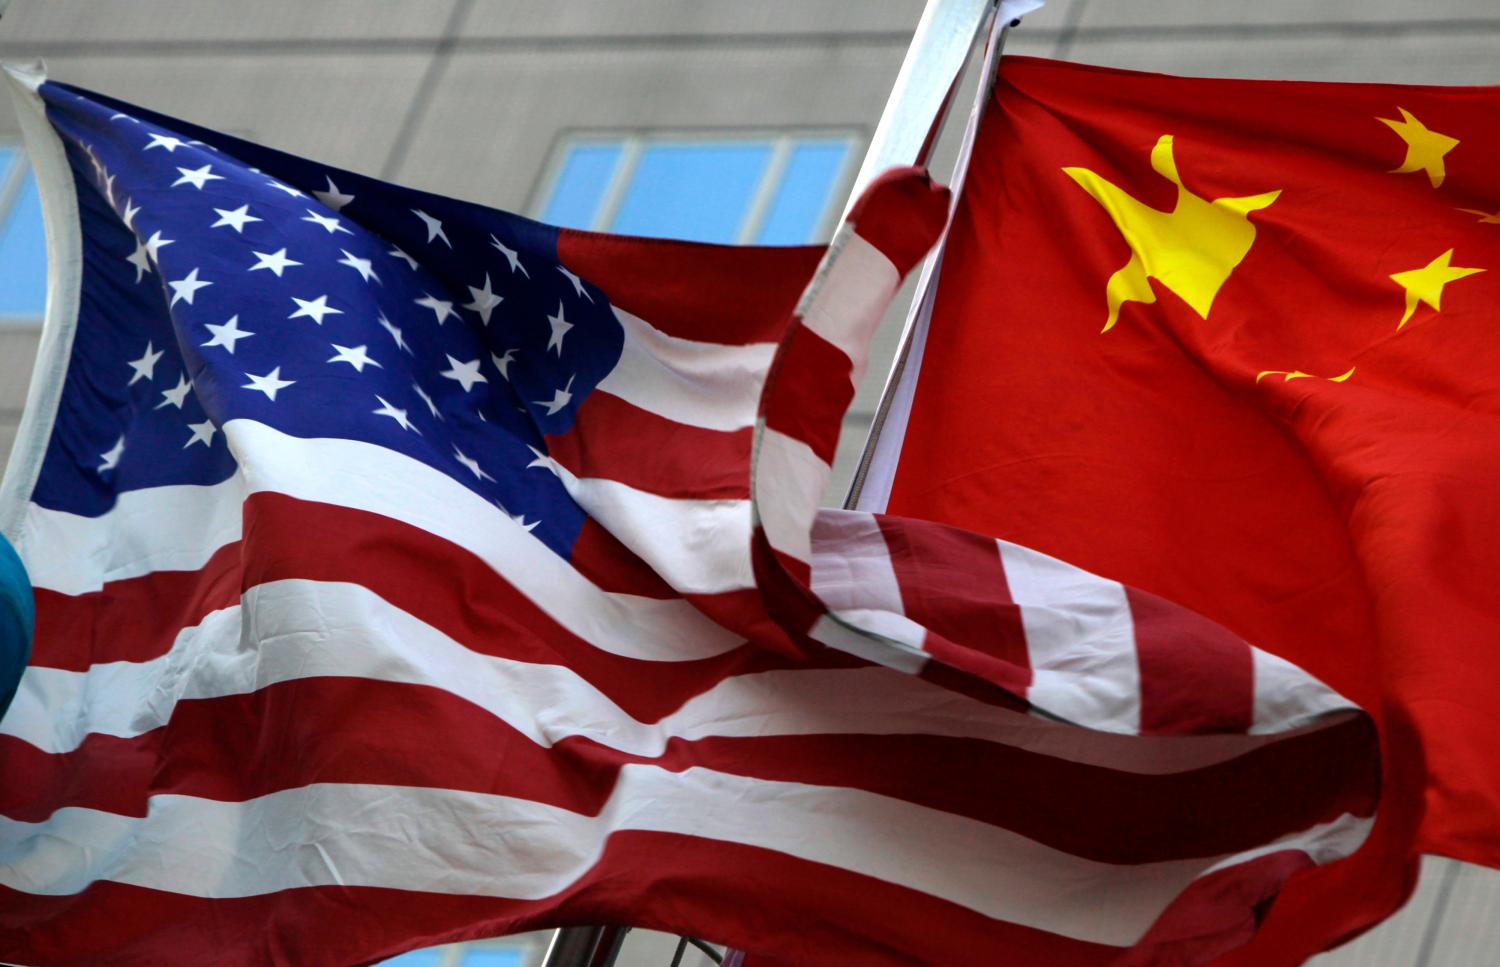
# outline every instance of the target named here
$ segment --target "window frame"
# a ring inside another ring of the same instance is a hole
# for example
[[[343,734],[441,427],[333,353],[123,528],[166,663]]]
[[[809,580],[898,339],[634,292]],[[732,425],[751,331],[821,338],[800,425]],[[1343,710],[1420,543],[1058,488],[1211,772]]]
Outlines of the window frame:
[[[24,144],[19,141],[0,140],[0,149],[15,149],[15,158],[9,171],[0,178],[0,234],[5,231],[23,190],[28,176],[33,172],[32,162]],[[43,306],[34,314],[0,313],[0,330],[24,330],[40,328],[45,314],[45,299]],[[44,264],[50,274],[50,268],[44,251]],[[43,225],[43,239],[47,236]]]
[[[761,127],[733,128],[700,127],[660,128],[578,128],[561,130],[555,139],[527,206],[530,217],[541,220],[561,177],[572,148],[589,143],[618,145],[621,152],[586,231],[609,232],[633,179],[645,148],[660,144],[703,142],[732,143],[768,143],[772,150],[741,221],[734,245],[752,245],[764,224],[793,153],[800,143],[812,141],[840,141],[847,148],[820,212],[815,217],[809,245],[830,237],[863,157],[864,132],[854,127],[791,126],[779,128]]]

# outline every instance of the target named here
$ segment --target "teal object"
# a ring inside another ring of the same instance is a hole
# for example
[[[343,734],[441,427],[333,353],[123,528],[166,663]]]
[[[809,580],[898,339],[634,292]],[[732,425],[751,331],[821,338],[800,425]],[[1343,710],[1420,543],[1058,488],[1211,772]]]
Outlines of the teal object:
[[[0,716],[4,715],[14,695],[24,668],[29,660],[35,617],[33,594],[27,573],[19,557],[4,537],[0,535]]]

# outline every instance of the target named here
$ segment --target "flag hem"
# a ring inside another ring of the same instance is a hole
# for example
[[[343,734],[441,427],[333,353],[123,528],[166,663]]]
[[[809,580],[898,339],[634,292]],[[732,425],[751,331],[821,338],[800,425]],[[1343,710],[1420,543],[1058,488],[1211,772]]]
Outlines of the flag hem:
[[[0,530],[19,550],[25,511],[38,478],[62,392],[77,323],[82,271],[82,251],[76,188],[61,140],[49,124],[38,89],[46,79],[45,66],[37,60],[30,64],[3,64],[26,148],[37,181],[44,219],[48,268],[47,298],[41,338],[29,388],[5,473],[0,482]]]

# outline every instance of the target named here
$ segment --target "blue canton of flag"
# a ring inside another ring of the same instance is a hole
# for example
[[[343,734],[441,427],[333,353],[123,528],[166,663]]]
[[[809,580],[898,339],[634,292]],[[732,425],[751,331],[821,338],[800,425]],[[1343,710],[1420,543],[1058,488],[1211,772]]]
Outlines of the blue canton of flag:
[[[495,502],[560,554],[571,548],[585,516],[548,468],[542,436],[567,431],[579,404],[619,359],[623,335],[603,293],[558,263],[556,230],[516,216],[395,186],[184,125],[51,82],[40,87],[50,119],[62,137],[75,178],[98,190],[78,192],[86,251],[78,329],[56,427],[36,493],[50,507],[93,516],[110,508],[119,492],[163,485],[222,482],[236,469],[218,426],[239,416],[300,437],[338,437],[378,444],[419,459]]]

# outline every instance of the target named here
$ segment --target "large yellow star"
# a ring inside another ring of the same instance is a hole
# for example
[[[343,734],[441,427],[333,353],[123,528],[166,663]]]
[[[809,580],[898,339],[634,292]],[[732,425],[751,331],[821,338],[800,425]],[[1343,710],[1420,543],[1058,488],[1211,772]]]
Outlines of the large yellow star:
[[[1407,144],[1407,152],[1404,162],[1391,173],[1426,172],[1434,189],[1441,185],[1445,177],[1444,156],[1460,143],[1457,139],[1431,130],[1407,110],[1397,106],[1404,120],[1400,121],[1383,118],[1376,118],[1391,128]]]
[[[1486,271],[1480,268],[1451,266],[1451,259],[1454,249],[1449,249],[1422,268],[1393,274],[1389,276],[1405,290],[1405,311],[1397,330],[1403,327],[1412,316],[1419,301],[1426,304],[1436,311],[1441,311],[1440,301],[1444,286],[1450,282]]]
[[[1062,169],[1106,210],[1133,253],[1127,264],[1112,275],[1106,285],[1107,315],[1105,333],[1117,323],[1121,304],[1130,301],[1150,304],[1157,300],[1148,280],[1155,278],[1206,320],[1218,290],[1246,255],[1255,240],[1256,230],[1248,215],[1272,204],[1280,194],[1279,189],[1251,196],[1205,199],[1185,188],[1175,163],[1172,135],[1162,135],[1150,154],[1151,168],[1178,188],[1172,211],[1155,210],[1091,170],[1074,166]]]
[[[1500,211],[1493,213],[1486,212],[1482,210],[1476,209],[1460,208],[1459,211],[1479,216],[1478,223],[1489,224],[1500,224]]]

